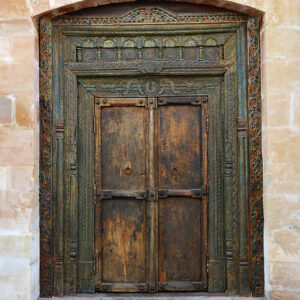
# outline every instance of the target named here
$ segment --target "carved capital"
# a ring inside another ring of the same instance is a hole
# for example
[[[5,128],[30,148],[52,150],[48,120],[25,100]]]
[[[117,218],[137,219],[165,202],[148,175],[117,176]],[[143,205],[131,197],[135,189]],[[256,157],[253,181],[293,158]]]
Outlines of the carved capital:
[[[225,176],[229,177],[232,176],[232,162],[230,161],[226,161],[225,164]]]
[[[55,126],[55,135],[57,139],[63,139],[64,137],[64,120],[62,119],[58,119],[57,121],[56,119]]]
[[[239,118],[237,119],[238,127],[238,132],[239,136],[246,136],[247,134],[248,129],[247,126],[247,122],[246,118]]]

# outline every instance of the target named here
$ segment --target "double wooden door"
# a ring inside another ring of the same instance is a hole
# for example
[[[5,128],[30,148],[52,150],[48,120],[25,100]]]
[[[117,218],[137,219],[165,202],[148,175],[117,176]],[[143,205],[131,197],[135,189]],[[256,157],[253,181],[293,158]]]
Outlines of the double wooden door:
[[[95,258],[96,274],[95,281],[96,291],[119,292],[195,291],[207,290],[207,145],[208,119],[207,96],[187,97],[135,98],[95,98]]]

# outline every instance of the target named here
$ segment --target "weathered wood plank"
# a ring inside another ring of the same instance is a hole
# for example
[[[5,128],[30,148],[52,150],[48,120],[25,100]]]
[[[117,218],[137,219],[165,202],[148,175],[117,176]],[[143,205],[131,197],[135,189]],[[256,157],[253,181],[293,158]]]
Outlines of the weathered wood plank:
[[[147,163],[148,167],[148,184],[149,192],[147,206],[147,218],[148,222],[147,235],[148,248],[147,246],[148,262],[147,270],[148,272],[148,290],[151,294],[157,291],[157,236],[158,232],[157,223],[157,218],[158,208],[157,197],[156,184],[157,180],[156,175],[156,155],[155,146],[156,148],[155,139],[155,116],[155,109],[157,106],[157,99],[153,98],[148,98],[148,141],[147,149],[148,153],[147,157],[148,159]]]
[[[103,234],[102,238],[103,252],[103,256],[102,265],[103,263],[102,277],[103,283],[108,282],[123,284],[128,283],[146,283],[146,225],[146,205],[145,201],[125,200],[103,200]]]
[[[158,166],[159,188],[199,188],[201,181],[200,151],[201,147],[200,142],[200,133],[201,117],[200,106],[182,105],[170,105],[168,106],[160,106],[159,109],[160,126],[159,133],[159,159]]]
[[[203,145],[207,147],[206,137],[207,131],[207,110],[202,108],[202,102],[200,97],[166,97],[158,99],[159,106],[157,135],[158,153],[158,169],[159,205],[158,210],[159,218],[158,222],[159,226],[158,255],[159,290],[178,291],[207,290],[206,264],[207,242],[207,211],[201,210],[206,208],[206,198],[202,198],[206,192],[207,162],[202,161],[207,159],[207,150],[203,150]]]
[[[96,170],[95,174],[96,184],[96,269],[96,290],[100,291],[129,292],[139,292],[147,290],[147,205],[146,198],[148,194],[146,189],[148,181],[147,168],[147,127],[148,123],[147,104],[145,98],[96,98],[96,113],[95,117],[96,135]]]

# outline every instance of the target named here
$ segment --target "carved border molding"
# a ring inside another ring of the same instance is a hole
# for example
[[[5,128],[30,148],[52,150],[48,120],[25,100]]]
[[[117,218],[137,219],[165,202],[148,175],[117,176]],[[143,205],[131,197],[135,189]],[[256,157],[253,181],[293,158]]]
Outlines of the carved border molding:
[[[247,22],[248,18],[246,15],[243,15],[232,12],[216,12],[189,14],[174,14],[164,9],[156,7],[138,7],[120,16],[91,17],[71,17],[69,16],[61,17],[55,21],[55,25],[103,25],[126,24],[161,24],[165,23],[169,24],[180,23],[209,23],[232,22]]]
[[[248,44],[248,125],[249,143],[249,167],[250,221],[250,254],[252,263],[251,268],[251,289],[254,296],[262,296],[264,292],[264,269],[263,246],[263,224],[262,169],[261,130],[261,94],[260,83],[261,79],[260,62],[259,27],[259,22],[257,18],[231,13],[207,13],[203,15],[174,15],[160,8],[159,13],[155,17],[151,16],[158,8],[138,8],[120,17],[105,17],[87,18],[63,16],[55,20],[55,24],[64,25],[101,25],[124,24],[134,24],[138,23],[145,24],[170,24],[185,23],[189,24],[198,23],[204,24],[236,22],[247,22]],[[41,258],[40,271],[41,296],[51,296],[53,292],[53,196],[52,188],[53,184],[53,140],[54,136],[52,121],[53,116],[52,65],[52,20],[48,17],[43,17],[40,22],[40,254]]]
[[[252,282],[251,287],[255,296],[262,296],[264,293],[264,265],[263,242],[263,230],[264,226],[263,213],[263,169],[262,150],[261,127],[261,70],[260,49],[259,20],[250,16],[248,23],[248,41],[249,65],[248,80],[248,110],[249,142],[250,182],[250,217],[251,225],[250,232],[251,238],[250,238],[252,262]]]
[[[41,296],[52,295],[52,253],[53,245],[52,208],[53,204],[52,191],[52,180],[53,176],[52,163],[52,147],[53,143],[52,120],[52,110],[53,106],[52,91],[52,63],[51,18],[42,18],[40,22],[40,100],[40,172],[39,176],[40,180],[40,194],[39,196],[40,206],[40,284]]]

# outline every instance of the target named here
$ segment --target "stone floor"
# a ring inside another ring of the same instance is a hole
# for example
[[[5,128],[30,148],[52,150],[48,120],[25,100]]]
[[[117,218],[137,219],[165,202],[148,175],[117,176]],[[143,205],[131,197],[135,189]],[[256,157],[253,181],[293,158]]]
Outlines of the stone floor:
[[[102,294],[98,294],[88,295],[83,295],[64,297],[40,298],[40,300],[157,300],[203,300],[207,299],[212,300],[262,300],[265,298],[252,297],[248,297],[230,296],[223,294],[215,295],[204,293],[197,293],[187,294],[179,293],[173,294],[169,293],[167,294],[159,293],[154,295],[144,294]]]

